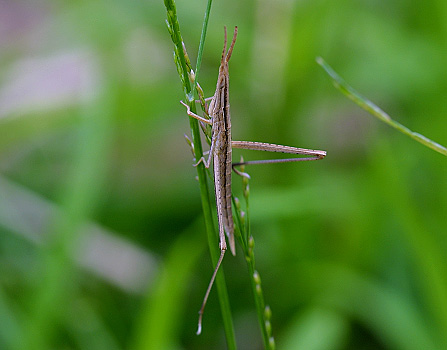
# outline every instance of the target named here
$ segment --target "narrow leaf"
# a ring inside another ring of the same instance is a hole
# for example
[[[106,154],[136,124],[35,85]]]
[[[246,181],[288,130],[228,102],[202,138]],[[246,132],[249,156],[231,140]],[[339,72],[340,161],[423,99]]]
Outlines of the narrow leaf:
[[[320,57],[315,60],[326,72],[330,76],[335,87],[362,108],[379,119],[401,132],[407,135],[422,144],[446,156],[447,156],[447,148],[441,145],[418,133],[412,131],[403,125],[393,119],[385,112],[369,100],[361,95],[349,85]]]

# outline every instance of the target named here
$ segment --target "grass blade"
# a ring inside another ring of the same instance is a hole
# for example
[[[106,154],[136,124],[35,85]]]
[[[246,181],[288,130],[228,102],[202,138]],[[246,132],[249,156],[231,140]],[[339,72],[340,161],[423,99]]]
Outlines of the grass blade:
[[[187,102],[192,112],[196,113],[194,93],[195,89],[195,84],[190,83],[190,74],[183,49],[183,43],[177,16],[175,4],[173,0],[164,0],[167,11],[167,19],[168,29],[175,47],[175,59]],[[199,185],[208,241],[212,260],[215,266],[219,258],[217,235],[214,225],[213,212],[213,203],[208,189],[206,169],[201,162],[197,167]],[[228,294],[222,269],[221,267],[215,279],[223,320],[228,349],[236,349],[236,344]],[[195,154],[197,159],[201,158],[203,154],[198,121],[190,117],[190,124]],[[211,6],[211,0],[209,0],[205,14],[199,48],[196,73],[194,75],[194,82],[197,81],[197,74],[200,67]]]
[[[242,211],[239,199],[233,196],[233,206],[235,209],[235,224],[237,237],[244,252],[246,262],[248,268],[251,286],[255,303],[258,321],[260,328],[265,350],[275,350],[276,347],[275,340],[272,333],[272,326],[271,322],[272,318],[272,313],[270,307],[265,304],[260,275],[255,267],[254,244],[254,237],[250,234],[249,215],[249,196],[250,192],[249,187],[249,178],[244,176],[242,179],[243,193],[245,200],[245,211]],[[240,172],[245,172],[244,166],[240,166]],[[242,157],[240,162],[243,162]]]
[[[447,148],[439,144],[416,132],[414,132],[398,122],[394,120],[385,112],[369,100],[361,95],[343,80],[320,56],[315,60],[326,72],[330,76],[335,87],[362,108],[382,121],[424,145],[446,156],[447,156]]]
[[[205,248],[205,242],[199,238],[199,222],[197,221],[189,228],[174,242],[164,263],[159,273],[155,286],[148,297],[140,319],[139,326],[133,340],[133,344],[130,348],[134,350],[159,349],[159,350],[172,349],[179,346],[175,341],[179,338],[181,317],[187,302],[187,294],[188,288],[179,288],[179,286],[187,286],[193,273],[194,267],[198,262]]]

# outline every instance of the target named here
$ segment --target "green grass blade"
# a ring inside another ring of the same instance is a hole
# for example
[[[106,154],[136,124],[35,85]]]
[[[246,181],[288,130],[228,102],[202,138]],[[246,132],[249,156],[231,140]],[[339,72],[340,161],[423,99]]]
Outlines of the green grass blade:
[[[13,349],[17,340],[23,338],[23,330],[20,325],[20,319],[18,316],[17,310],[13,306],[11,301],[4,292],[2,287],[0,290],[0,323],[3,327],[0,327],[0,345],[3,344],[8,348]]]
[[[198,50],[197,61],[196,63],[195,78],[197,82],[201,66],[202,59],[205,40],[208,26],[209,18],[212,2],[212,0],[208,0],[207,7],[205,11],[200,41]],[[193,91],[194,93],[195,86],[193,86]]]
[[[418,282],[418,289],[419,303],[423,304],[425,310],[431,321],[431,328],[439,337],[443,349],[447,349],[447,267],[445,263],[445,250],[435,234],[430,228],[426,218],[420,211],[421,204],[415,200],[411,193],[411,183],[407,180],[402,166],[397,166],[396,156],[389,145],[383,143],[376,151],[373,172],[382,185],[383,203],[388,203],[393,210],[393,216],[401,221],[402,229],[402,238],[408,246],[412,263],[415,267],[415,276]]]
[[[344,348],[349,334],[350,326],[348,317],[337,311],[329,308],[324,308],[320,306],[313,306],[300,315],[295,321],[292,321],[292,326],[285,333],[279,346],[282,349],[295,349],[318,350],[335,350]]]
[[[269,350],[274,350],[276,347],[275,341],[272,330],[272,313],[270,307],[265,304],[260,274],[258,272],[255,267],[254,244],[254,238],[250,235],[249,216],[249,196],[250,192],[249,187],[249,179],[246,177],[242,177],[243,192],[245,200],[245,212],[241,210],[241,204],[238,198],[232,196],[233,206],[235,209],[234,214],[236,232],[245,256],[249,274],[250,282],[252,290],[259,324],[264,345],[264,349]],[[241,172],[245,171],[243,166],[239,168]]]
[[[349,85],[320,57],[315,60],[326,72],[330,76],[335,87],[362,108],[382,121],[424,145],[446,156],[447,156],[447,148],[439,144],[416,132],[414,132],[398,122],[394,120],[385,112],[369,100],[361,95]]]
[[[77,276],[77,272],[71,257],[72,252],[76,250],[80,239],[79,231],[83,222],[90,216],[98,198],[100,189],[105,177],[107,153],[110,144],[112,128],[110,122],[112,103],[115,99],[114,91],[105,84],[97,98],[81,109],[81,122],[78,132],[78,144],[71,171],[61,195],[63,213],[56,217],[48,241],[41,248],[40,255],[42,276],[36,289],[30,297],[32,308],[27,330],[24,339],[18,339],[17,349],[41,350],[50,348],[58,325],[62,322],[65,312],[75,294],[75,281]]]
[[[161,350],[166,349],[172,349],[178,346],[174,340],[179,339],[180,325],[180,318],[185,306],[187,303],[187,286],[195,266],[204,250],[205,246],[205,242],[199,238],[198,222],[196,222],[174,242],[158,276],[155,286],[152,291],[143,310],[137,331],[134,338],[134,343],[131,349],[138,350],[157,349]]]
[[[168,29],[175,47],[175,58],[185,94],[186,100],[192,112],[196,113],[194,93],[195,87],[190,84],[186,60],[183,51],[183,47],[181,34],[177,16],[175,4],[173,0],[164,0],[167,11],[167,17]],[[206,170],[202,162],[197,167],[199,185],[206,228],[211,257],[214,265],[216,265],[219,257],[218,246],[216,231],[214,227],[213,210],[213,203],[208,188]],[[236,349],[236,344],[228,294],[223,273],[223,269],[221,268],[215,279],[223,320],[228,349]],[[203,153],[198,122],[195,118],[190,118],[190,124],[195,154],[197,159],[202,158]],[[204,46],[208,22],[209,14],[211,7],[211,1],[209,1],[205,14],[201,38],[199,46],[198,61],[198,68],[200,68],[201,59]]]
[[[316,276],[331,276],[326,280],[315,280],[320,290],[325,291],[319,297],[330,309],[345,313],[356,319],[378,336],[384,343],[386,348],[411,350],[428,349],[438,350],[445,347],[440,347],[438,341],[433,335],[433,330],[425,321],[418,304],[406,296],[402,295],[400,291],[382,284],[377,280],[365,277],[346,267],[340,265],[324,264],[310,264],[307,273]]]

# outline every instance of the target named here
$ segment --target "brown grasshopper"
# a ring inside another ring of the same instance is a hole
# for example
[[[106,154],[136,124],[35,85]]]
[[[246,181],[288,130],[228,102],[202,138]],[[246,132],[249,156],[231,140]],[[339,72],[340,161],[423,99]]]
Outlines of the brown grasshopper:
[[[199,314],[198,329],[197,334],[201,334],[201,325],[204,309],[218,270],[220,266],[227,248],[225,234],[226,234],[232,255],[236,254],[234,234],[234,226],[231,201],[231,177],[232,169],[241,176],[249,176],[238,171],[233,167],[248,164],[256,164],[301,161],[319,160],[326,156],[326,151],[306,149],[260,142],[240,141],[232,141],[231,136],[231,127],[229,93],[229,68],[228,63],[231,57],[237,35],[237,26],[235,28],[232,42],[227,52],[227,32],[225,27],[224,45],[222,55],[217,82],[216,90],[206,111],[210,118],[205,118],[193,113],[185,103],[181,102],[187,109],[188,115],[204,123],[212,126],[211,144],[207,161],[203,156],[195,165],[204,162],[205,167],[209,168],[212,157],[214,166],[214,183],[219,229],[220,248],[221,253],[204,298]],[[278,159],[240,162],[232,164],[232,148],[278,152],[310,156],[287,159]]]

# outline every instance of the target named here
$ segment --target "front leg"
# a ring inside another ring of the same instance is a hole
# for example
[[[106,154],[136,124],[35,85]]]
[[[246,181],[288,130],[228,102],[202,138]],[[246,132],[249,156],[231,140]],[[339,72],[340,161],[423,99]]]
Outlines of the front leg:
[[[209,153],[207,161],[203,156],[202,156],[197,163],[193,164],[194,167],[198,166],[201,162],[205,165],[206,169],[210,167],[210,163],[213,155],[214,154],[215,142],[214,137],[211,142],[210,150]],[[186,104],[182,101],[179,102],[187,108],[187,113],[189,116],[209,125],[212,125],[212,119],[207,119],[200,116],[194,113],[190,110],[190,106]]]
[[[194,118],[206,124],[211,125],[212,125],[212,121],[211,119],[207,119],[200,116],[192,112],[189,105],[186,104],[182,101],[179,102],[187,108],[187,113],[189,116]]]

